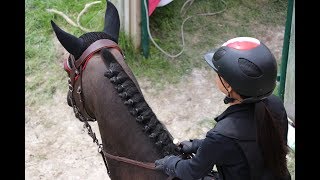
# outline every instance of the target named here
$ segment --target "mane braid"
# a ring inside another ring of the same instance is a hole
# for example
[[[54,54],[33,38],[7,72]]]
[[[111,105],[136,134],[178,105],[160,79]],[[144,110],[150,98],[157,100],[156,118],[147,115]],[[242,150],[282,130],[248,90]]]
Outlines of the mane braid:
[[[180,154],[177,148],[173,143],[173,138],[163,124],[159,121],[154,113],[145,100],[143,96],[130,78],[123,69],[118,63],[115,59],[113,55],[109,51],[109,50],[105,48],[101,50],[102,56],[107,67],[107,71],[104,74],[108,79],[114,86],[117,91],[119,96],[127,107],[131,115],[135,118],[139,125],[141,125],[141,130],[146,133],[152,142],[156,145],[157,149],[162,156],[165,156],[171,154],[177,155]]]

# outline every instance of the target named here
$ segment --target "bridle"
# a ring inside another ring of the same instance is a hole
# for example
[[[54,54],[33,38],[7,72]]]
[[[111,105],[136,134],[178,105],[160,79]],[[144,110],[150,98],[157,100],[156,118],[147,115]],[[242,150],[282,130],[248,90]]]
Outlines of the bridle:
[[[106,152],[103,148],[103,144],[100,144],[88,121],[96,121],[95,117],[86,110],[85,105],[85,100],[82,91],[82,73],[86,66],[88,62],[94,54],[98,52],[103,48],[108,48],[113,55],[117,58],[122,58],[124,61],[124,56],[122,51],[118,44],[111,40],[107,39],[102,39],[96,41],[87,48],[80,57],[79,59],[75,60],[74,56],[70,53],[70,61],[66,60],[64,64],[64,68],[69,75],[68,83],[69,87],[68,98],[74,111],[76,117],[82,122],[84,122],[84,129],[87,129],[88,135],[92,138],[94,143],[96,143],[98,147],[98,151],[102,156],[109,175],[110,173],[108,165],[106,159],[106,157],[114,160],[137,166],[148,169],[155,170],[155,166],[154,163],[142,162],[134,160],[124,157],[116,156]],[[115,53],[114,49],[121,53]],[[76,89],[77,96],[74,94]]]
[[[69,76],[68,81],[68,89],[69,87],[68,98],[73,108],[75,115],[81,122],[92,121],[97,121],[94,117],[94,115],[90,115],[86,109],[85,106],[85,100],[82,91],[82,73],[86,66],[89,61],[95,53],[100,51],[102,48],[115,49],[121,53],[121,58],[123,58],[123,54],[121,49],[120,48],[114,41],[107,39],[102,39],[96,41],[89,46],[76,61],[74,57],[71,53],[70,56],[70,61],[65,61],[64,66],[64,68],[67,72]],[[74,92],[76,88],[76,92],[78,95],[78,99],[74,97]],[[78,81],[77,85],[76,81]]]

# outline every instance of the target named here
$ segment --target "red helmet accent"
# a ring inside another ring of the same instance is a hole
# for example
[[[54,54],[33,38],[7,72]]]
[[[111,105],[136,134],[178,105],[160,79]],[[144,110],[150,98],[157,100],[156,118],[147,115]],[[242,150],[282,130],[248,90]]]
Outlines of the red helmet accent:
[[[223,46],[226,46],[234,49],[241,50],[249,50],[254,48],[260,45],[260,41],[254,38],[248,37],[239,37],[231,39],[223,44]]]

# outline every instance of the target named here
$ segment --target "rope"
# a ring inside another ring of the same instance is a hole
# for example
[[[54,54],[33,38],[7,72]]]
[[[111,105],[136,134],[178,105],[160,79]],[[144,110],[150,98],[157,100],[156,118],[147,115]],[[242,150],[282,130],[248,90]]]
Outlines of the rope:
[[[185,48],[185,41],[183,28],[186,21],[194,17],[199,16],[210,16],[218,14],[223,12],[226,10],[227,6],[226,2],[223,0],[219,0],[226,6],[222,10],[217,12],[211,13],[202,13],[188,16],[188,17],[183,20],[181,27],[181,33],[182,45],[182,49],[178,54],[172,55],[163,50],[154,40],[150,32],[149,23],[149,19],[147,10],[148,10],[146,2],[146,0],[144,0],[144,5],[146,10],[145,13],[147,21],[147,31],[150,38],[150,39],[156,47],[157,48],[163,53],[167,56],[173,58],[180,56],[183,52]],[[189,2],[189,7],[191,6],[194,1],[195,0],[187,0],[183,5],[180,11],[180,14],[184,15],[186,11],[185,10],[182,14],[182,11]]]
[[[55,9],[46,9],[48,12],[55,13],[61,16],[70,24],[75,27],[77,27],[86,32],[90,32],[93,30],[90,30],[81,26],[80,21],[81,16],[86,12],[87,12],[88,8],[93,5],[96,4],[101,3],[101,1],[96,1],[89,3],[85,4],[85,5],[84,9],[80,12],[77,18],[77,23],[76,23],[70,19],[67,15],[62,12]]]
[[[62,12],[60,11],[58,11],[54,9],[45,9],[49,12],[55,13],[63,17],[67,22],[73,26],[77,27],[79,26],[66,15]]]
[[[210,16],[218,14],[223,12],[226,10],[227,6],[226,2],[223,0],[219,0],[224,4],[225,8],[220,11],[212,13],[201,13],[193,15],[191,15],[185,18],[182,23],[181,28],[182,50],[178,53],[174,55],[172,55],[163,50],[154,40],[151,34],[149,26],[149,21],[148,10],[146,2],[146,0],[144,0],[144,5],[146,10],[145,13],[147,21],[147,31],[151,41],[156,47],[158,49],[167,56],[173,58],[180,56],[183,52],[185,48],[184,28],[184,25],[186,21],[194,17],[199,16]],[[77,18],[77,24],[73,21],[66,15],[62,12],[54,9],[45,9],[49,12],[55,13],[61,16],[70,24],[76,27],[78,27],[82,30],[86,32],[92,31],[81,26],[80,21],[80,17],[87,11],[89,7],[95,4],[101,3],[101,1],[96,1],[94,2],[88,3],[86,4],[84,9],[80,12]],[[187,11],[183,11],[185,7],[188,3],[189,4],[188,8],[192,5],[195,0],[187,0],[183,5],[181,9],[180,8],[180,13],[183,17]]]
[[[84,28],[80,25],[80,18],[86,11],[87,13],[88,8],[93,5],[96,4],[101,3],[101,1],[96,1],[94,2],[88,3],[86,4],[84,9],[80,12],[77,18],[77,23],[80,29],[82,29],[82,30],[87,32],[91,31],[91,30]]]

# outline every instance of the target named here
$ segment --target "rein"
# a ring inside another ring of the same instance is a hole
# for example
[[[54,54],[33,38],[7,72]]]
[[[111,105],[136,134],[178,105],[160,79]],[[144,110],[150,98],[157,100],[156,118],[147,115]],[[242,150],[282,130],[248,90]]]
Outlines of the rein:
[[[94,132],[93,132],[91,127],[89,123],[87,122],[85,122],[83,127],[86,129],[87,129],[88,135],[92,138],[94,143],[96,143],[98,147],[98,151],[102,156],[106,166],[109,175],[110,173],[105,157],[107,157],[111,159],[129,164],[130,164],[148,169],[153,170],[155,170],[155,165],[154,163],[150,163],[142,162],[134,160],[124,157],[112,155],[113,154],[108,153],[103,149],[102,144],[99,143]]]
[[[82,122],[84,122],[84,129],[87,129],[89,135],[93,140],[93,142],[97,144],[98,148],[98,152],[102,155],[108,174],[110,175],[110,173],[106,158],[122,162],[136,166],[152,170],[155,170],[155,163],[150,163],[133,160],[125,157],[116,156],[106,152],[103,148],[103,144],[100,144],[88,121],[96,121],[93,115],[90,115],[87,111],[85,107],[85,100],[82,93],[82,73],[86,66],[88,62],[95,53],[99,51],[103,48],[108,48],[113,55],[117,58],[124,58],[122,51],[118,45],[114,42],[108,39],[102,39],[95,42],[88,47],[83,53],[79,59],[75,60],[74,56],[70,54],[71,66],[68,63],[68,59],[64,64],[64,68],[69,75],[68,83],[69,89],[68,97],[73,108],[76,117]],[[116,52],[112,50],[115,49],[121,53],[121,57],[114,53]],[[77,89],[76,92],[78,95],[76,99],[74,95],[75,89]],[[172,179],[171,175],[168,179]]]

